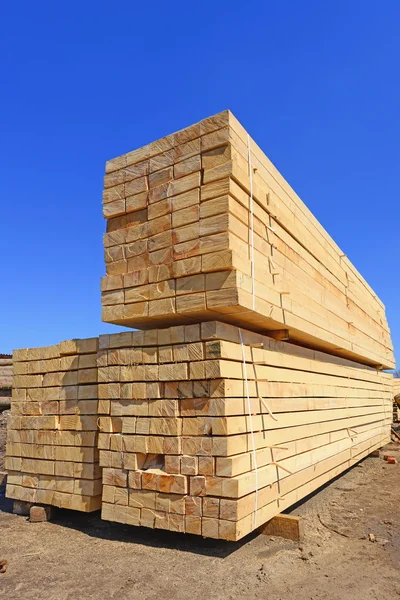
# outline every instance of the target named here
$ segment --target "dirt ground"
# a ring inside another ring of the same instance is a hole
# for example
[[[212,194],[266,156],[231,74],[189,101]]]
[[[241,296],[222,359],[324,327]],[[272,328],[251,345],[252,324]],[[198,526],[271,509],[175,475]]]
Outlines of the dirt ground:
[[[399,465],[390,465],[371,456],[292,510],[304,518],[305,540],[300,544],[268,536],[252,535],[236,544],[203,539],[193,536],[113,524],[101,521],[98,514],[88,515],[60,510],[52,522],[32,524],[26,518],[11,514],[11,504],[0,490],[0,559],[8,559],[8,571],[0,576],[0,597],[9,600],[98,600],[118,598],[147,600],[165,598],[184,600],[197,596],[214,600],[260,599],[277,600],[392,600],[400,597],[400,538]],[[388,450],[400,460],[400,450],[392,444]],[[375,543],[368,540],[370,532],[376,536]]]

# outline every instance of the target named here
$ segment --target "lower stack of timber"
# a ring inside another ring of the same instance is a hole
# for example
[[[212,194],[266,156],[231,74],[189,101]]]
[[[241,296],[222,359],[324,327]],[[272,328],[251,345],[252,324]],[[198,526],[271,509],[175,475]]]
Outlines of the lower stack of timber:
[[[238,540],[389,441],[392,406],[392,376],[348,360],[273,339],[226,324],[207,322],[202,324],[100,336],[98,359],[99,389],[99,435],[100,465],[103,469],[102,517],[106,520],[196,534],[219,539]]]
[[[16,350],[13,356],[14,383],[10,417],[7,430],[6,465],[8,472],[6,497],[29,502],[40,503],[87,512],[99,509],[101,504],[101,474],[98,462],[97,435],[97,361],[98,337],[84,340],[69,340],[50,347]]]

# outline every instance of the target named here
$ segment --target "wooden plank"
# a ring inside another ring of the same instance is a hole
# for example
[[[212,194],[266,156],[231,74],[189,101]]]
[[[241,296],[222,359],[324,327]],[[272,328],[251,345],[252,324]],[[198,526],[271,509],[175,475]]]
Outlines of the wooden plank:
[[[304,523],[301,517],[292,515],[280,514],[274,517],[259,529],[259,533],[262,535],[267,535],[281,537],[285,539],[289,539],[296,542],[302,542],[304,538]]]

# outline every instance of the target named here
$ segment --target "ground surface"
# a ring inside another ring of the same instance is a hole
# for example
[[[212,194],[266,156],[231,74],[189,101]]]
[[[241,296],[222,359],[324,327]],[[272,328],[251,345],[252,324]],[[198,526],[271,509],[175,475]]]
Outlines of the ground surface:
[[[0,576],[0,597],[9,600],[69,600],[138,599],[143,600],[171,598],[181,600],[197,597],[213,600],[261,599],[272,600],[388,600],[400,598],[400,536],[400,465],[388,465],[382,459],[368,458],[292,511],[304,517],[305,539],[301,545],[269,536],[254,536],[236,544],[206,540],[193,536],[154,531],[104,522],[96,515],[87,515],[61,510],[52,522],[34,524],[9,512],[11,503],[0,494],[0,559],[8,559],[8,571]],[[400,452],[392,445],[389,452],[400,459]],[[376,542],[368,541],[369,532],[376,536]]]

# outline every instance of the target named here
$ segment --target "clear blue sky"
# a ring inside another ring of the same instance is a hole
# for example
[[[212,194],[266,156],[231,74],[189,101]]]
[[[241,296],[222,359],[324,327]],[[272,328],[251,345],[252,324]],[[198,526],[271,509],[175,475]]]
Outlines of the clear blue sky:
[[[87,0],[62,2],[24,0],[3,5],[0,31],[2,93],[0,98],[1,142],[1,235],[0,352],[8,352],[17,347],[47,345],[67,338],[92,336],[116,329],[101,323],[99,282],[103,272],[101,194],[105,161],[224,109],[230,108],[385,302],[395,345],[400,348],[399,276],[400,57],[399,24],[400,4],[395,0],[380,3],[370,0],[218,2],[147,2]]]

